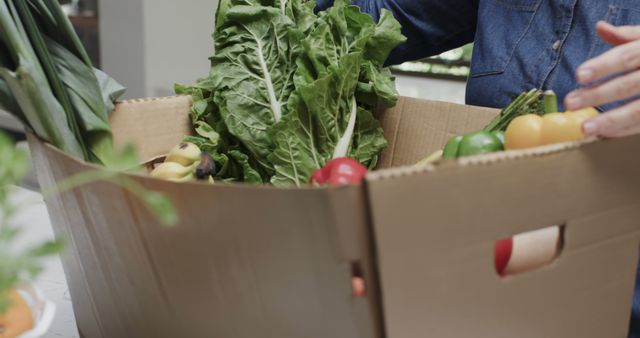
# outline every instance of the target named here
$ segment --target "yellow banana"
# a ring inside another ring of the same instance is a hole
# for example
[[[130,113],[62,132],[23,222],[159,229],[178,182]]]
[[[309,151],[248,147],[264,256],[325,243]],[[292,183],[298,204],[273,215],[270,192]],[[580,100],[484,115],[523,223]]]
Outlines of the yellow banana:
[[[158,165],[150,174],[153,177],[178,182],[184,182],[197,180],[202,181],[207,181],[214,184],[214,177],[216,168],[215,163],[208,153],[202,151],[194,144],[185,142],[178,145],[171,150],[165,159],[164,163]]]
[[[152,177],[170,180],[183,179],[190,177],[193,177],[194,171],[194,165],[185,166],[181,164],[174,162],[164,162],[156,167],[150,174]]]
[[[189,166],[200,159],[202,153],[200,149],[195,144],[184,142],[174,147],[169,153],[166,158],[165,162],[173,162],[178,163],[184,166]]]

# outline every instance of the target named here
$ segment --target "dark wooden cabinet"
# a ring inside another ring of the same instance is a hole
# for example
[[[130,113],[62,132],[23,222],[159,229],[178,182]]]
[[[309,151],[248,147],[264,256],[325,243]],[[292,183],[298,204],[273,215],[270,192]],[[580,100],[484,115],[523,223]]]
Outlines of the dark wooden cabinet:
[[[69,16],[70,20],[74,27],[95,67],[100,68],[100,52],[99,33],[98,16]]]

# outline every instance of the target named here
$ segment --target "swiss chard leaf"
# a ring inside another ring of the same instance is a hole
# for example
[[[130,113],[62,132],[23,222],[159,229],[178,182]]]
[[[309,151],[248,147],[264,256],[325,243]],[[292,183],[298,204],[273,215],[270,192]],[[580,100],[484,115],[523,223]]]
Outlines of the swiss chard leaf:
[[[393,77],[388,69],[383,68],[386,58],[392,49],[404,41],[399,24],[389,12],[384,11],[378,23],[347,0],[336,0],[334,6],[325,12],[314,14],[315,0],[220,0],[216,19],[215,47],[217,54],[211,58],[212,66],[209,76],[191,87],[176,85],[176,93],[193,95],[193,103],[191,116],[198,135],[193,139],[210,148],[216,161],[225,159],[225,167],[217,175],[224,181],[268,181],[276,185],[306,185],[312,172],[334,157],[350,156],[371,168],[376,165],[380,151],[387,145],[382,130],[372,113],[379,102],[389,106],[395,104],[397,95]],[[218,132],[220,142],[211,142],[211,130]]]
[[[276,185],[293,184],[297,186],[301,186],[307,183],[313,171],[321,167],[334,156],[339,145],[347,133],[353,133],[349,128],[349,122],[353,115],[357,114],[354,95],[358,79],[362,53],[354,53],[341,58],[337,65],[329,68],[329,73],[323,77],[306,86],[300,88],[290,102],[292,114],[290,120],[277,126],[275,132],[276,144],[276,150],[270,158],[271,162],[276,165],[276,173],[271,182]],[[349,144],[351,138],[347,136]],[[347,151],[342,156],[347,156]]]
[[[291,115],[285,122],[275,126],[273,132],[276,142],[276,149],[269,159],[275,165],[276,173],[272,179],[273,185],[292,185],[301,186],[307,183],[311,174],[331,159],[349,156],[369,167],[376,164],[379,152],[387,146],[381,127],[371,112],[379,101],[389,106],[395,104],[397,95],[393,78],[389,70],[382,67],[388,53],[404,39],[399,31],[399,25],[394,25],[394,19],[386,14],[378,24],[356,7],[347,5],[345,1],[337,1],[335,5],[319,18],[317,25],[303,41],[304,51],[297,61],[298,68],[295,75],[296,90],[291,97],[289,104]],[[382,43],[381,51],[371,51],[373,43]]]
[[[266,159],[273,147],[267,130],[286,115],[286,102],[290,94],[294,89],[292,78],[295,68],[294,57],[291,53],[290,42],[291,33],[294,23],[277,8],[261,6],[233,6],[226,13],[226,28],[216,34],[217,55],[212,58],[212,80],[215,103],[230,133],[242,143],[265,169],[272,170],[271,166]]]

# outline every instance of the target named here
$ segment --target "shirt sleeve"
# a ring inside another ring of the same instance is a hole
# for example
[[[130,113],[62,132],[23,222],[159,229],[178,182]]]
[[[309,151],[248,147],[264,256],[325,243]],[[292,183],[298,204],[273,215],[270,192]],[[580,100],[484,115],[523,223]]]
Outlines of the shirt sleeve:
[[[392,12],[395,17],[401,24],[403,33],[407,38],[407,42],[394,50],[388,60],[387,64],[397,64],[407,61],[416,60],[435,55],[451,49],[459,47],[473,41],[476,29],[479,0],[352,0],[353,4],[359,6],[361,10],[373,16],[376,21],[378,20],[382,9],[386,9]],[[333,0],[318,0],[318,10],[325,10],[333,4]]]

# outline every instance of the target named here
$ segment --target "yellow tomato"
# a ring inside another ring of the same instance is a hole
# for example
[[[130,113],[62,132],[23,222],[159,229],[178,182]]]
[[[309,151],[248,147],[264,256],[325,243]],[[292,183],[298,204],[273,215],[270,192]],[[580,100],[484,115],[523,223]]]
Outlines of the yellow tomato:
[[[565,142],[583,139],[584,135],[582,131],[582,125],[581,118],[577,115],[566,113],[551,113],[543,116],[542,119],[541,145],[545,145]]]
[[[539,115],[530,114],[517,117],[510,123],[505,133],[505,149],[522,149],[539,146],[541,143],[542,119]]]
[[[600,113],[595,108],[589,107],[591,108],[586,108],[579,110],[568,112],[566,113],[568,114],[572,114],[583,119],[583,121],[596,116]]]

